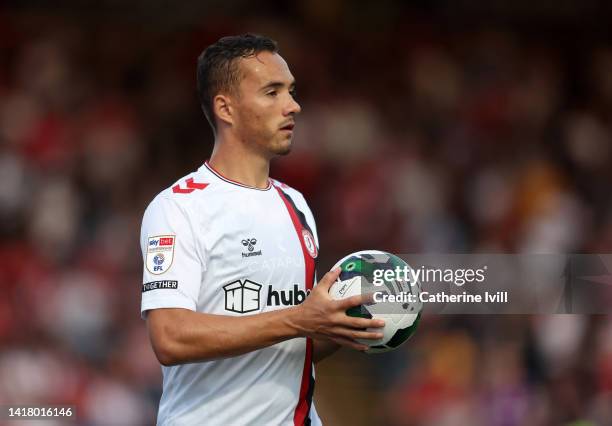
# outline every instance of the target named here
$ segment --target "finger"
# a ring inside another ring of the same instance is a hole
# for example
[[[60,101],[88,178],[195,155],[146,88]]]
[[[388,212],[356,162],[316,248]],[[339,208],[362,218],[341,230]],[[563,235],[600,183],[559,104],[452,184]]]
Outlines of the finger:
[[[366,304],[371,301],[372,297],[370,294],[361,294],[353,296],[347,298],[338,300],[337,305],[338,309],[343,310],[349,309],[349,308]]]
[[[368,293],[362,294],[363,298],[363,304],[366,305],[372,305],[376,303],[377,303],[374,299],[374,292],[370,293]]]
[[[347,316],[343,323],[345,326],[357,329],[378,328],[383,328],[386,322],[382,319],[376,319],[356,318]]]
[[[379,331],[367,331],[357,330],[337,327],[331,330],[334,334],[353,340],[359,339],[372,340],[378,340],[383,338],[383,333]]]
[[[330,338],[332,341],[340,345],[354,349],[360,351],[364,351],[370,348],[369,347],[369,346],[356,342],[346,338],[340,337],[333,337],[335,338]]]
[[[339,276],[341,271],[341,270],[340,266],[326,273],[317,284],[317,287],[322,287],[325,291],[329,291],[329,289],[333,283],[337,280]]]

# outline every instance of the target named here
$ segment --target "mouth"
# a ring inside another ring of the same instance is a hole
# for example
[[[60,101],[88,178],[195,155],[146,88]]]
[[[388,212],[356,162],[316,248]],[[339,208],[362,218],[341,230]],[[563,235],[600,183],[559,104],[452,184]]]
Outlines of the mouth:
[[[283,125],[285,126],[280,127],[280,130],[288,131],[292,132],[294,128],[295,124],[292,122],[290,123]]]

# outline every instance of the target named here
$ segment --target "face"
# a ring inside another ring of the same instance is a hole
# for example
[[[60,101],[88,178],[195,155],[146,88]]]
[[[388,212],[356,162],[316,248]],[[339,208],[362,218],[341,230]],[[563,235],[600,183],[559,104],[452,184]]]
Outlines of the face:
[[[265,51],[253,57],[241,59],[238,65],[242,76],[237,95],[233,97],[233,126],[239,137],[258,151],[269,157],[277,155],[285,155],[290,152],[293,133],[295,115],[300,112],[301,108],[294,98],[295,92],[295,81],[285,61],[280,55]]]

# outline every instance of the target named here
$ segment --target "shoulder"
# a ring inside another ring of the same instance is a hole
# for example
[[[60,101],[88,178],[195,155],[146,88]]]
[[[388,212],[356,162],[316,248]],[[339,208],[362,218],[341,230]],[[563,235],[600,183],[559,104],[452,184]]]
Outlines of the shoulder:
[[[294,202],[298,202],[302,203],[307,204],[305,198],[301,192],[286,184],[278,180],[270,178],[272,185],[276,188],[292,198]]]
[[[298,209],[312,215],[310,208],[305,198],[301,192],[290,186],[282,182],[275,179],[271,179],[273,185],[276,189],[281,191],[290,198]]]
[[[293,203],[297,209],[305,213],[310,220],[311,218],[314,223],[314,217],[308,204],[305,198],[301,192],[297,190],[282,182],[275,179],[271,179],[273,186],[278,190],[282,191]]]
[[[198,210],[198,206],[204,198],[210,200],[210,198],[217,188],[214,182],[198,170],[188,174],[180,178],[157,194],[148,205],[145,210],[144,217],[157,218],[165,215],[168,219],[177,218],[177,216],[189,217],[194,209]]]
[[[188,210],[196,203],[203,198],[208,198],[218,189],[214,182],[207,174],[203,173],[201,168],[180,178],[156,195],[148,206],[167,205],[175,205],[183,209]]]
[[[318,245],[318,238],[315,219],[313,214],[305,198],[301,192],[275,179],[271,179],[273,186],[278,190],[283,192],[291,201],[296,209],[303,214],[303,218],[313,233],[317,247]]]

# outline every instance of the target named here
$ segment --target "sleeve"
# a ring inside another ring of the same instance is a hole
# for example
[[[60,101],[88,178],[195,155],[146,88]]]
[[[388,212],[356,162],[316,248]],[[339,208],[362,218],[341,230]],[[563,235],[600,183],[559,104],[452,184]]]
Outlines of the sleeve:
[[[141,315],[144,319],[148,310],[160,308],[185,308],[195,311],[200,289],[202,272],[205,268],[199,252],[192,226],[185,212],[171,199],[158,197],[147,208],[143,218],[140,241],[144,266],[143,271],[141,310]]]

